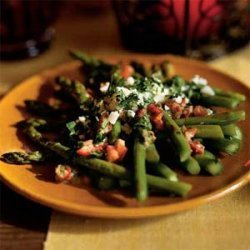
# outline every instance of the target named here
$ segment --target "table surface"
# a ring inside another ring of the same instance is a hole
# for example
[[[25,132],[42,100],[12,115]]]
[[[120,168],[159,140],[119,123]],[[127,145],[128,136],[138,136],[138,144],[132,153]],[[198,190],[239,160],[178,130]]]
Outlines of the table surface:
[[[121,46],[119,38],[116,24],[113,16],[110,12],[106,12],[96,17],[89,16],[74,15],[74,19],[70,17],[70,12],[65,15],[61,15],[55,25],[56,31],[56,38],[50,50],[38,57],[33,59],[20,61],[4,62],[0,62],[0,96],[10,88],[25,78],[42,70],[70,60],[66,52],[67,48],[78,48],[90,53],[98,55],[119,53],[123,54],[130,53]],[[1,219],[0,226],[0,245],[1,249],[42,249],[45,240],[51,213],[50,209],[35,203],[17,194],[8,188],[5,184],[1,183],[0,206]],[[249,74],[243,58],[242,63],[239,67],[243,81]],[[217,65],[223,69],[233,62],[233,58],[230,58]],[[249,60],[250,49],[247,49],[247,56]]]

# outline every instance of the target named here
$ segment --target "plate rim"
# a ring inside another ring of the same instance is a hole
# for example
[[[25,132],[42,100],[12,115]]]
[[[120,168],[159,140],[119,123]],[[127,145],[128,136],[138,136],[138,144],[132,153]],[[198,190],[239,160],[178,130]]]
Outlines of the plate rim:
[[[159,216],[171,214],[187,210],[203,205],[207,203],[218,199],[241,188],[250,182],[250,170],[248,172],[229,184],[208,194],[170,204],[162,205],[158,205],[146,207],[131,207],[127,208],[119,207],[103,207],[83,205],[79,205],[59,199],[41,195],[41,194],[28,191],[24,188],[16,186],[7,179],[4,175],[0,173],[0,180],[2,181],[13,190],[18,193],[29,199],[38,203],[54,209],[59,211],[71,214],[91,217],[96,218],[123,219],[128,219],[145,218],[155,216]]]
[[[185,198],[181,201],[174,203],[159,205],[136,207],[105,207],[91,206],[83,204],[79,205],[71,202],[56,198],[52,198],[42,195],[39,193],[35,193],[22,187],[16,185],[0,170],[0,180],[16,192],[27,198],[46,206],[60,211],[76,215],[87,216],[98,218],[127,219],[143,218],[171,214],[190,209],[220,198],[242,187],[250,182],[250,168],[249,171],[239,177],[225,186],[210,193],[193,198],[184,200]],[[250,88],[238,79],[226,73],[216,69],[205,63],[197,60],[189,59],[178,56],[170,55],[122,55],[120,56],[106,56],[106,57],[116,59],[142,58],[149,59],[157,58],[157,60],[169,58],[169,59],[173,58],[176,60],[188,60],[200,67],[206,68],[218,74],[221,74],[237,82],[248,90]],[[44,81],[44,76],[52,74],[56,71],[66,68],[78,66],[82,64],[76,61],[65,63],[55,67],[50,68],[39,73],[31,76],[25,79],[11,89],[0,101],[0,105],[14,92],[36,78],[36,81]],[[7,163],[0,162],[0,164],[5,164]],[[104,56],[100,58],[105,58]]]

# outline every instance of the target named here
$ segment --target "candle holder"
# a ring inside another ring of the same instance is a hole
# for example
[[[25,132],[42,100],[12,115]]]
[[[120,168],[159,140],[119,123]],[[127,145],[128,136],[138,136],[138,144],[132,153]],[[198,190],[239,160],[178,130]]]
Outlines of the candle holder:
[[[242,46],[248,43],[250,37],[249,26],[250,24],[249,11],[250,6],[247,0],[165,0],[149,1],[141,0],[114,0],[113,5],[117,18],[123,44],[128,48],[137,51],[155,53],[170,53],[184,55],[190,57],[202,59],[212,59]]]
[[[22,59],[36,56],[48,49],[50,45],[51,41],[54,36],[54,29],[50,26],[56,17],[58,8],[58,1],[21,0],[1,0],[0,7],[0,40],[1,44],[0,49],[0,59],[4,60],[17,59]]]

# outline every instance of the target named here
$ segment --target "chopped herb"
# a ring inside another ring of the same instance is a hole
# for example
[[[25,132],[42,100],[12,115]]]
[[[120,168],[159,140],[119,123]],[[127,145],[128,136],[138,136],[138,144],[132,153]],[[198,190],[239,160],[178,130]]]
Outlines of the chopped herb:
[[[76,134],[76,122],[75,121],[71,121],[71,122],[66,123],[66,126],[70,133],[69,135],[71,136]]]

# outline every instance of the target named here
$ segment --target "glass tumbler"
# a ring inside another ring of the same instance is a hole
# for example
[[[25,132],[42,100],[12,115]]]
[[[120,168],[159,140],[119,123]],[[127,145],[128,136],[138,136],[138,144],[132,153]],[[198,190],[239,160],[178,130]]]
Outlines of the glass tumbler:
[[[59,1],[35,0],[0,0],[0,57],[2,60],[13,59],[22,59],[36,56],[49,48],[52,39],[54,35],[54,30],[51,26],[56,17],[59,3]]]
[[[113,5],[117,18],[123,44],[128,48],[137,51],[155,53],[170,53],[184,55],[190,57],[202,59],[212,59],[242,46],[248,43],[250,36],[250,4],[249,0],[153,0],[113,0]]]

